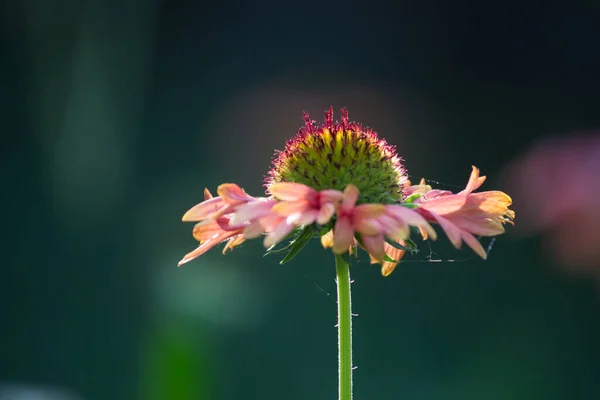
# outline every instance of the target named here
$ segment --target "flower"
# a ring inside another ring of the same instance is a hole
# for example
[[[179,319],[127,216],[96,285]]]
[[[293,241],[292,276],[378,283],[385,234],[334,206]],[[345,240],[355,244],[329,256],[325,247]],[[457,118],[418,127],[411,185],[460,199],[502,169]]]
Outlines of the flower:
[[[487,256],[485,250],[474,235],[483,236],[494,236],[504,233],[504,223],[511,223],[515,216],[514,211],[508,208],[512,202],[511,198],[505,193],[500,191],[490,191],[475,193],[471,193],[480,187],[485,181],[485,176],[479,176],[479,169],[473,166],[469,180],[464,190],[454,194],[448,191],[428,190],[423,183],[416,188],[407,190],[414,193],[424,193],[414,202],[420,206],[416,210],[428,220],[439,224],[455,247],[460,248],[463,241],[485,260]]]
[[[435,240],[437,236],[429,222],[439,223],[457,249],[464,241],[485,259],[486,254],[481,245],[473,235],[492,236],[504,232],[503,224],[512,221],[515,213],[508,209],[511,199],[501,191],[473,193],[485,180],[475,167],[465,189],[457,194],[433,189],[422,181],[420,185],[411,186],[395,147],[380,139],[374,131],[357,123],[348,121],[348,112],[343,108],[341,122],[334,122],[332,107],[325,114],[325,123],[319,126],[304,113],[305,124],[292,139],[288,140],[283,151],[278,151],[265,180],[266,197],[252,197],[237,185],[231,183],[218,186],[218,197],[213,197],[205,190],[205,201],[193,207],[184,215],[183,220],[197,222],[192,234],[200,246],[180,260],[180,265],[194,259],[219,243],[227,241],[223,252],[240,244],[246,240],[264,236],[263,244],[271,252],[277,244],[291,236],[291,242],[283,249],[288,253],[282,262],[287,262],[313,237],[320,237],[323,248],[331,248],[335,254],[354,253],[360,247],[368,253],[373,263],[380,263],[382,273],[385,277],[393,271],[407,250],[417,248],[410,238],[412,226],[425,239]]]

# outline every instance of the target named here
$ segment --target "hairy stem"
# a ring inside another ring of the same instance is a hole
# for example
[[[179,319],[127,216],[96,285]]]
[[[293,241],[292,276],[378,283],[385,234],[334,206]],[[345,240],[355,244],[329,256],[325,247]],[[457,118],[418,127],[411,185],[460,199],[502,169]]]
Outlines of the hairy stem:
[[[352,322],[351,305],[351,295],[349,265],[341,255],[336,255],[336,271],[338,315],[338,361],[339,383],[339,400],[352,400],[352,333],[351,326]]]

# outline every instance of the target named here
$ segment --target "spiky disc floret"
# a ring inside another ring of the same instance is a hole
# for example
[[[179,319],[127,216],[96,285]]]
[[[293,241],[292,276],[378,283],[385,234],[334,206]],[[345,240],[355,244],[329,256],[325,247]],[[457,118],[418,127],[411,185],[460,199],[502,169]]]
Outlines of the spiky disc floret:
[[[376,132],[358,123],[348,121],[348,111],[344,108],[341,112],[341,122],[333,122],[333,108],[325,112],[325,123],[321,126],[311,120],[308,114],[304,113],[305,124],[292,139],[288,140],[283,151],[277,151],[272,166],[266,178],[267,191],[271,184],[281,182],[298,182],[318,190],[333,189],[342,191],[349,183],[357,186],[360,192],[359,203],[371,203],[392,204],[402,200],[402,189],[407,182],[406,172],[396,152],[396,148],[377,136]]]

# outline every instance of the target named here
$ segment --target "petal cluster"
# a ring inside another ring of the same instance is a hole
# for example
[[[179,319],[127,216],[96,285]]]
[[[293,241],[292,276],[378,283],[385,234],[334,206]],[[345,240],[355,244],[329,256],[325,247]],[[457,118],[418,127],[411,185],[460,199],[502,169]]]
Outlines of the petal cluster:
[[[512,223],[515,216],[514,211],[508,208],[512,203],[511,199],[506,193],[499,191],[489,191],[472,193],[485,182],[485,176],[479,176],[479,170],[474,165],[465,189],[455,194],[448,191],[434,190],[427,186],[423,182],[415,187],[408,188],[408,193],[420,193],[421,197],[414,201],[420,206],[416,210],[429,221],[438,223],[444,231],[453,245],[457,248],[461,247],[463,241],[485,260],[487,256],[485,249],[474,236],[494,236],[504,233],[504,223]]]
[[[367,250],[373,259],[383,262],[386,258],[386,238],[396,241],[409,238],[410,232],[409,225],[421,228],[428,232],[431,238],[435,239],[436,233],[425,219],[415,211],[402,205],[364,204],[356,205],[359,194],[357,187],[351,184],[343,192],[343,199],[337,211],[337,218],[333,230],[332,245],[334,253],[343,253],[354,244],[355,235],[359,234],[360,239],[359,244]]]
[[[360,194],[357,187],[351,184],[346,187],[343,192],[331,189],[319,191],[305,185],[297,183],[282,182],[271,185],[269,189],[269,197],[256,198],[248,195],[236,184],[224,184],[218,187],[219,197],[213,197],[205,190],[205,201],[195,206],[184,215],[183,220],[197,222],[192,234],[199,243],[198,248],[188,254],[180,261],[179,265],[189,262],[223,241],[227,241],[224,251],[231,249],[248,239],[256,238],[264,235],[264,246],[268,248],[279,243],[291,234],[297,228],[313,225],[322,228],[332,227],[331,233],[322,238],[323,247],[332,247],[335,254],[347,252],[358,246],[366,250],[374,261],[383,263],[389,275],[399,260],[390,257],[402,255],[388,241],[401,243],[410,236],[410,226],[417,227],[427,234],[431,239],[435,239],[436,234],[424,217],[414,210],[401,205],[367,204],[356,204]]]
[[[509,196],[499,191],[474,192],[486,180],[474,166],[470,178],[464,190],[457,193],[434,189],[424,183],[405,188],[407,196],[414,199],[400,204],[359,204],[360,191],[355,185],[349,183],[343,191],[328,189],[319,191],[303,184],[292,182],[273,183],[269,188],[268,197],[252,197],[237,185],[229,183],[218,186],[218,197],[212,197],[209,191],[205,189],[205,200],[192,208],[183,216],[183,221],[197,221],[192,234],[200,245],[180,261],[179,266],[201,255],[221,242],[228,241],[223,252],[240,244],[246,240],[264,236],[263,243],[267,249],[288,238],[298,227],[315,226],[314,232],[328,232],[321,236],[322,245],[337,254],[351,252],[358,247],[367,251],[373,263],[380,263],[384,277],[391,273],[405,253],[412,227],[417,228],[423,239],[435,240],[437,236],[430,222],[439,224],[453,245],[459,249],[464,242],[485,260],[487,253],[475,236],[493,236],[504,233],[504,223],[511,223],[515,215],[509,208],[512,202]]]

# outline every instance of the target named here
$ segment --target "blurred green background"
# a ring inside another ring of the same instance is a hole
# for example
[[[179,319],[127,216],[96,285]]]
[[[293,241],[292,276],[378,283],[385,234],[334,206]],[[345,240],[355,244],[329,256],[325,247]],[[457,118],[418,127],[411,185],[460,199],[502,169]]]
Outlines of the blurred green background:
[[[221,182],[235,182],[257,196],[273,153],[302,125],[302,109],[319,122],[326,107],[347,107],[351,118],[374,128],[397,148],[414,180],[424,177],[463,187],[474,163],[490,179],[484,188],[502,189],[502,169],[538,137],[600,127],[598,2],[492,3],[426,1],[418,2],[254,2],[208,3],[156,0],[28,0],[0,5],[0,104],[3,139],[0,162],[4,210],[3,260],[0,281],[0,386],[63,390],[69,399],[336,399],[336,316],[333,257],[315,241],[291,263],[280,267],[277,257],[262,257],[261,243],[251,242],[223,257],[217,249],[178,270],[176,261],[197,245],[191,236],[192,225],[180,223],[181,214]],[[433,256],[447,262],[427,263],[428,246],[386,278],[365,260],[352,266],[354,319],[355,399],[600,399],[600,301],[596,281],[569,275],[543,256],[538,238],[524,238],[511,233],[498,238],[487,262],[471,258],[468,249],[458,253],[442,241],[432,245]]]

